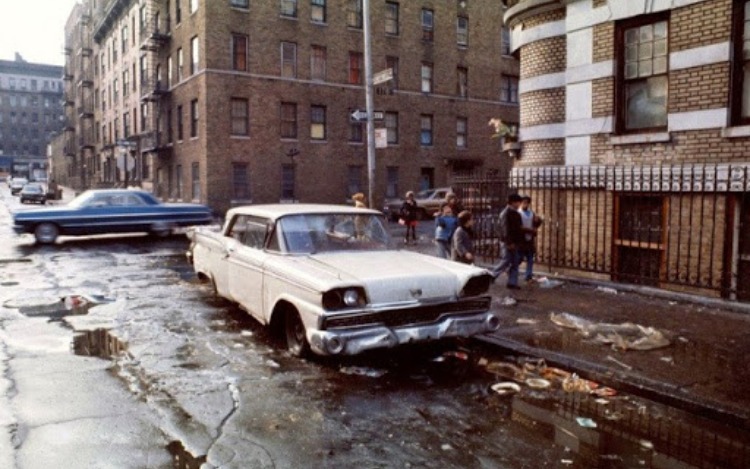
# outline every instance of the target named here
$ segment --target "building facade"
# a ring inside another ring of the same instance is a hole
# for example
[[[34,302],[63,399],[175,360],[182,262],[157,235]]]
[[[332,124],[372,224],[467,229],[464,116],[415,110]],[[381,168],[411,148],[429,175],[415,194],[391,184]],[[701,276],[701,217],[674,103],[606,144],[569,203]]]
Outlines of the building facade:
[[[91,12],[94,159],[78,154],[77,160],[86,161],[85,180],[71,172],[71,182],[81,186],[137,184],[168,200],[202,201],[221,212],[236,204],[303,201],[343,203],[355,192],[367,192],[366,130],[363,122],[353,122],[350,116],[365,107],[362,0],[269,1],[229,0],[112,0],[108,2],[88,0],[70,18]],[[511,160],[491,138],[488,122],[492,117],[517,124],[518,63],[509,53],[509,42],[502,30],[502,8],[493,1],[451,2],[371,1],[373,71],[393,69],[393,79],[376,87],[375,106],[380,118],[375,127],[384,128],[388,147],[376,150],[376,193],[380,199],[399,196],[409,190],[447,185],[452,174],[468,171],[496,172],[509,171]],[[84,23],[72,21],[69,27],[78,29]]]
[[[27,62],[17,53],[14,61],[0,60],[0,155],[4,156],[4,163],[0,163],[0,175],[22,176],[33,179],[47,176],[47,147],[52,135],[61,129],[62,106],[61,102],[63,94],[62,79],[62,67],[58,66]]]
[[[512,174],[512,185],[534,197],[536,209],[548,219],[539,241],[539,258],[553,270],[741,300],[750,300],[750,114],[750,75],[747,71],[750,52],[750,2],[735,0],[660,0],[640,2],[621,0],[510,0],[504,17],[511,30],[512,48],[520,58],[520,126],[521,156]]]

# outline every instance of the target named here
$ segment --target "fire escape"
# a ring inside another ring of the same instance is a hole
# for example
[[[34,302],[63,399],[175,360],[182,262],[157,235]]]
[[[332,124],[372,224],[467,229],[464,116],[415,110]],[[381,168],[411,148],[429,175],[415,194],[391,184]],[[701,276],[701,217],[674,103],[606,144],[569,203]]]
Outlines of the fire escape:
[[[169,87],[161,62],[171,38],[170,31],[170,17],[165,13],[167,9],[165,0],[145,0],[141,6],[141,44],[140,48],[143,52],[140,65],[140,87],[141,95],[143,128],[140,137],[140,145],[141,157],[144,163],[152,161],[152,157],[167,157],[171,155],[171,147],[167,145],[167,136],[161,127],[162,117],[162,108],[166,109],[168,105]],[[150,165],[144,164],[144,174]]]

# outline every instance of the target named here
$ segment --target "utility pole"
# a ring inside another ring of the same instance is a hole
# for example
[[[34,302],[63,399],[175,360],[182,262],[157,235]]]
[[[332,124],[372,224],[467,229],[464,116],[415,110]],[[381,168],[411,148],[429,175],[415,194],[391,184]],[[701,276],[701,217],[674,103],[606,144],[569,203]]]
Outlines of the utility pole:
[[[366,104],[367,120],[366,124],[367,134],[367,156],[368,178],[368,203],[370,208],[374,208],[375,198],[375,144],[373,110],[374,109],[373,96],[373,81],[372,66],[371,47],[370,0],[362,0],[363,18],[364,52]]]

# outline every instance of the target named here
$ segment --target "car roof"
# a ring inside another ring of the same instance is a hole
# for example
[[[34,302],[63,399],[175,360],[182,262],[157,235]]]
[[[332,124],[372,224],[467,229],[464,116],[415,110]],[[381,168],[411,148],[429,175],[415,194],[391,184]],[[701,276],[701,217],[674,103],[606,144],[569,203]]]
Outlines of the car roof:
[[[263,205],[250,205],[237,207],[230,209],[227,213],[227,219],[237,214],[253,215],[274,220],[287,215],[322,214],[360,214],[365,213],[375,215],[383,215],[380,211],[372,209],[360,208],[344,205],[322,204],[267,204]]]

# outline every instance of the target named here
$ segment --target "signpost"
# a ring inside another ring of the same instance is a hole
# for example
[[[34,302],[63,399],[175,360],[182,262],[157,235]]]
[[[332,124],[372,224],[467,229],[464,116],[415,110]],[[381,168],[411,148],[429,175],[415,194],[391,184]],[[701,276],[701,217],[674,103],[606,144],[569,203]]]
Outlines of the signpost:
[[[353,122],[367,122],[367,111],[357,109],[353,111],[350,115],[350,120]],[[385,115],[385,111],[373,111],[373,121],[380,121],[384,120]]]

